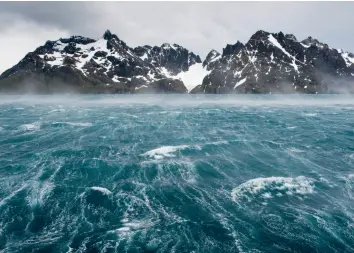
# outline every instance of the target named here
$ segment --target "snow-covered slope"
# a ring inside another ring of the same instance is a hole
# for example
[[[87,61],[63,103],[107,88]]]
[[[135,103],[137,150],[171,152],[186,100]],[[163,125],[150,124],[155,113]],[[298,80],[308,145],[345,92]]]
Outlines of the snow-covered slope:
[[[280,33],[271,33],[263,31],[257,31],[244,46],[240,41],[233,45],[227,45],[223,50],[222,57],[218,56],[211,67],[208,65],[209,74],[203,79],[203,83],[190,92],[197,93],[228,93],[232,92],[239,93],[292,93],[296,92],[307,93],[348,92],[354,92],[354,55],[349,53],[330,48],[328,45],[310,37],[302,41],[298,41],[294,35]]]
[[[307,93],[319,93],[343,91],[348,92],[354,92],[354,54],[335,49],[311,37],[298,41],[294,35],[261,31],[257,31],[245,45],[238,41],[234,44],[227,44],[220,54],[215,50],[211,50],[203,62],[196,54],[179,45],[166,43],[159,46],[142,46],[131,48],[123,41],[107,30],[102,37],[96,40],[79,36],[73,36],[69,38],[52,41],[47,41],[44,45],[29,53],[16,65],[3,73],[0,77],[0,92],[42,92],[47,93],[72,91],[86,93],[135,93],[148,92],[189,93],[292,93],[296,92]]]
[[[341,54],[346,63],[347,67],[349,67],[353,65],[354,63],[354,54],[348,52],[344,52],[344,51],[340,49],[336,50]]]
[[[43,46],[28,54],[17,65],[3,73],[0,78],[0,89],[10,90],[20,82],[27,82],[36,83],[35,87],[39,87],[40,92],[50,92],[60,87],[64,87],[63,83],[80,92],[134,93],[139,92],[171,92],[184,93],[188,92],[182,81],[177,77],[181,73],[188,72],[191,66],[201,63],[200,57],[180,46],[175,44],[171,45],[166,43],[159,47],[144,46],[133,49],[115,35],[106,30],[102,38],[95,40],[79,36],[73,36],[67,39],[61,39],[54,41],[49,41]],[[10,84],[16,81],[15,85]],[[45,83],[39,86],[38,83]]]
[[[179,79],[183,82],[189,92],[197,86],[197,85],[202,84],[203,80],[206,75],[210,73],[210,71],[206,70],[202,63],[197,63],[189,67],[188,71],[183,72],[183,71],[178,74],[177,77]]]

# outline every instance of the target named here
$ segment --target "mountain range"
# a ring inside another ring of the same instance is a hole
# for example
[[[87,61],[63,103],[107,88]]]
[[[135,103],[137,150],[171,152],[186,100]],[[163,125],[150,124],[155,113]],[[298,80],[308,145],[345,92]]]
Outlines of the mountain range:
[[[228,93],[307,93],[311,94],[324,93],[354,93],[354,54],[338,49],[332,48],[311,36],[299,42],[293,34],[271,33],[261,30],[252,35],[248,42],[244,44],[238,41],[234,44],[228,44],[223,48],[221,53],[215,50],[211,50],[204,60],[198,55],[179,45],[165,43],[160,46],[139,46],[134,48],[129,46],[116,35],[107,30],[102,37],[96,40],[80,36],[74,36],[47,42],[33,51],[28,53],[19,63],[2,73],[0,77],[0,92],[7,93],[66,93],[70,92],[85,93],[207,93],[211,94]]]

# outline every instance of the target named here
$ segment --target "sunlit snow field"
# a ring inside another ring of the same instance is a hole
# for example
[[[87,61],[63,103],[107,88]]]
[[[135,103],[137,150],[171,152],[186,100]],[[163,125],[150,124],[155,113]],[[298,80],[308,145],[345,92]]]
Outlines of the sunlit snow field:
[[[126,95],[4,96],[0,97],[0,252],[354,252],[354,97],[331,95],[293,95],[289,96],[259,95]]]

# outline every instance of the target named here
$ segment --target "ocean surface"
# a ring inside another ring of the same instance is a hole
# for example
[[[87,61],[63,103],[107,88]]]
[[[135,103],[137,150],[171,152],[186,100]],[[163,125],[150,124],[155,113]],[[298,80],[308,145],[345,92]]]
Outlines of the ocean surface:
[[[354,252],[354,97],[331,95],[294,95],[290,96],[260,95],[209,96],[175,95],[9,96],[1,95],[0,100],[0,252],[225,252]]]

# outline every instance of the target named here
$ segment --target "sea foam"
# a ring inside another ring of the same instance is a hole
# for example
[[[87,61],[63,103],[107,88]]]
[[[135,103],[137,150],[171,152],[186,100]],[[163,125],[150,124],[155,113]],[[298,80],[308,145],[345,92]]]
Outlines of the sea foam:
[[[278,177],[258,178],[252,179],[238,186],[232,190],[231,195],[233,200],[236,201],[246,198],[250,201],[254,198],[258,198],[267,199],[275,197],[280,197],[284,195],[303,195],[310,194],[314,193],[314,180],[303,176],[293,178],[291,177]]]
[[[62,124],[72,126],[87,127],[93,126],[92,125],[92,123],[88,122],[55,122],[52,124]]]
[[[181,145],[179,146],[164,146],[146,152],[141,156],[145,156],[156,159],[162,159],[165,157],[175,157],[175,155],[171,153],[177,152],[176,151],[185,149],[189,147],[188,145]]]
[[[22,127],[19,127],[23,130],[30,131],[35,131],[40,129],[40,124],[38,123],[33,123],[31,124],[24,124],[20,126]]]
[[[99,191],[105,195],[109,195],[113,193],[107,189],[102,187],[95,186],[90,188],[93,190],[98,191]]]

